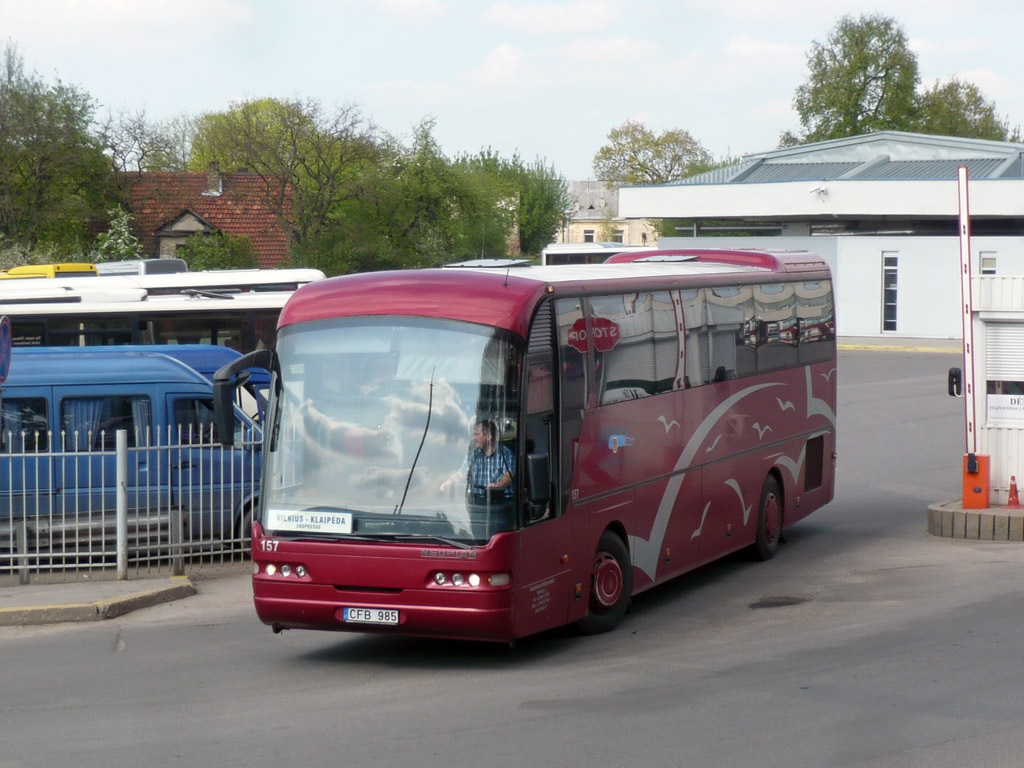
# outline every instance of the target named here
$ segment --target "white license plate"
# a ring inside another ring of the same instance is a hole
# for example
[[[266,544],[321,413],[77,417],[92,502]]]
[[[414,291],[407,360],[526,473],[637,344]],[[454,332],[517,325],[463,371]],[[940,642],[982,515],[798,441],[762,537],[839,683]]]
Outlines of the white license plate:
[[[343,620],[347,623],[354,623],[388,625],[397,625],[399,622],[399,611],[395,609],[367,608],[355,607],[345,607],[343,611]]]

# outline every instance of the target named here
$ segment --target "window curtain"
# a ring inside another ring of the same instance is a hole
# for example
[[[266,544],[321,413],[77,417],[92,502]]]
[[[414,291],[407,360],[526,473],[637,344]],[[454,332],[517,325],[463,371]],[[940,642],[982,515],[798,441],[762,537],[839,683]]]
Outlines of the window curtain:
[[[104,398],[76,398],[65,400],[63,404],[62,421],[63,438],[66,450],[81,451],[91,450],[95,433],[96,433],[103,413]]]
[[[149,399],[145,397],[135,397],[131,399],[131,406],[134,429],[134,442],[128,441],[133,445],[149,445],[149,440],[151,424],[151,405]]]

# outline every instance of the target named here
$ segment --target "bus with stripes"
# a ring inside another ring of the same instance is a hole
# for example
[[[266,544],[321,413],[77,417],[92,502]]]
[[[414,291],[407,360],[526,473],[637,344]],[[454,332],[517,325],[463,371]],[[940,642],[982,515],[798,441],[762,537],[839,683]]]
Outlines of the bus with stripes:
[[[273,373],[264,450],[264,491],[252,534],[253,584],[256,614],[276,631],[295,628],[418,635],[505,642],[571,623],[587,633],[612,629],[624,618],[632,596],[740,549],[765,560],[779,547],[782,530],[832,500],[836,454],[836,353],[832,280],[825,260],[807,253],[707,249],[630,255],[619,263],[536,267],[499,259],[427,270],[357,274],[318,281],[297,290],[280,313],[277,348],[248,355],[215,373],[215,407],[229,415],[235,371],[258,366]]]

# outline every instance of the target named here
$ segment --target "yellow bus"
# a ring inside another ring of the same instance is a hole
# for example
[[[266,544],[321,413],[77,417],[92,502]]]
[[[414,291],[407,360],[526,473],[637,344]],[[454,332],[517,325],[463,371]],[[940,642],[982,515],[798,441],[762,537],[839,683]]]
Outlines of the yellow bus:
[[[91,263],[59,263],[55,264],[25,265],[13,267],[6,271],[0,273],[0,279],[27,278],[51,278],[96,276],[97,272],[96,266]]]

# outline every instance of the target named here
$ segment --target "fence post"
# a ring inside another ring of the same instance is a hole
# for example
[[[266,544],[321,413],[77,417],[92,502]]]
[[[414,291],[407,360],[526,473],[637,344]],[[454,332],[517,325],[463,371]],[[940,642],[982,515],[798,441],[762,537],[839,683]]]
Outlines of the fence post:
[[[116,545],[117,569],[117,580],[127,580],[127,483],[127,431],[119,428],[116,432]]]
[[[13,528],[16,541],[16,549],[18,560],[19,584],[26,585],[30,583],[30,573],[28,553],[28,531],[27,508],[20,524]]]
[[[172,576],[184,576],[184,543],[185,539],[184,522],[184,499],[180,498],[175,499],[175,491],[172,483],[168,483],[168,500],[169,530],[171,538],[172,566]],[[186,462],[183,453],[181,429],[176,437],[169,425],[166,434],[167,453],[169,460],[168,474],[169,478],[177,477],[178,486],[184,486],[183,474],[179,471],[176,476],[173,467],[180,467]]]

